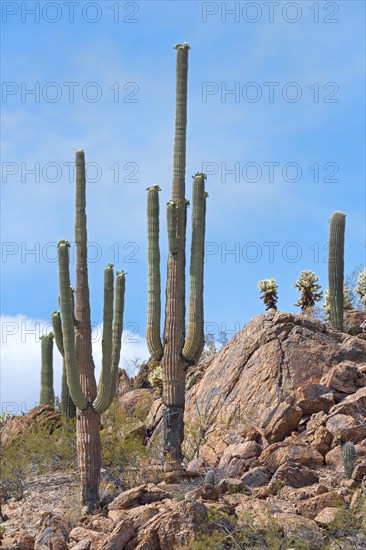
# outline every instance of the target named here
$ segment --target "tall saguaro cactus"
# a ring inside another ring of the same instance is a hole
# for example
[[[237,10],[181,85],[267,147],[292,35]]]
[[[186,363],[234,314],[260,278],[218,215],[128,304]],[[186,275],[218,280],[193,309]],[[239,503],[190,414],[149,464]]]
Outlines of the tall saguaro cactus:
[[[181,448],[184,435],[185,380],[188,367],[198,361],[204,347],[203,309],[203,268],[206,201],[205,182],[206,176],[198,172],[194,177],[192,207],[192,234],[190,276],[190,289],[187,338],[185,334],[185,271],[186,259],[185,252],[187,208],[188,202],[185,197],[186,138],[187,112],[187,100],[188,44],[177,44],[176,49],[176,104],[172,196],[167,205],[167,219],[169,251],[166,293],[165,320],[163,343],[160,337],[160,317],[161,313],[160,296],[159,206],[158,193],[160,189],[156,184],[148,189],[147,202],[148,236],[148,304],[147,341],[152,359],[161,362],[163,386],[164,462],[165,471],[180,470],[183,457]]]
[[[61,316],[59,311],[55,311],[52,315],[52,322],[53,330],[55,338],[56,345],[63,359],[62,381],[61,386],[61,410],[63,415],[67,418],[74,418],[76,415],[76,408],[71,398],[67,382],[67,376],[64,355],[63,337]]]
[[[75,318],[72,298],[69,269],[69,244],[66,240],[58,242],[59,281],[64,357],[67,376],[67,382],[72,400],[78,409],[76,426],[77,434],[77,447],[82,493],[82,501],[90,513],[99,501],[99,488],[101,461],[100,416],[110,405],[116,392],[122,333],[125,281],[125,272],[116,272],[116,288],[114,300],[114,281],[113,264],[108,264],[104,272],[104,302],[102,348],[103,356],[101,377],[97,388],[94,372],[94,363],[92,353],[91,326],[87,258],[86,199],[85,159],[83,150],[76,152],[76,208],[75,231],[76,253],[76,283]]]
[[[341,212],[334,212],[330,220],[329,240],[328,271],[329,300],[330,304],[330,316],[332,325],[334,329],[343,331],[343,321],[344,297],[343,293],[344,281],[344,251],[345,229],[345,215]]]
[[[40,404],[51,404],[53,407],[55,398],[53,384],[53,340],[54,336],[52,332],[48,334],[41,336],[41,381],[40,400]]]

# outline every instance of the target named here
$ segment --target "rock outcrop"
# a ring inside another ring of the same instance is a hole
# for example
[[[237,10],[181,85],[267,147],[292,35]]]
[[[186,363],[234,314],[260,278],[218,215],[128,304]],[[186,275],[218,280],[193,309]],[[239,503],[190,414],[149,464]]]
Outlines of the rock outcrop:
[[[7,548],[26,550],[68,549],[81,550],[155,550],[188,549],[215,513],[220,515],[229,531],[234,524],[258,537],[274,526],[280,537],[299,538],[313,548],[320,548],[329,543],[331,530],[340,513],[350,514],[354,508],[362,519],[366,506],[364,497],[366,476],[366,341],[355,329],[351,334],[337,332],[309,317],[272,311],[254,318],[217,354],[207,359],[191,372],[193,384],[187,392],[185,417],[186,425],[185,449],[190,458],[186,482],[145,483],[108,498],[101,513],[79,518],[72,522],[48,511],[36,519],[27,530],[24,521]],[[162,433],[162,403],[151,388],[132,388],[130,381],[121,373],[119,389],[119,410],[130,419],[151,405],[150,412],[138,428],[143,427],[143,440],[149,444]],[[59,419],[52,409],[44,406],[31,411],[26,417],[12,419],[3,430],[2,439],[5,445],[34,423],[48,421],[52,427]],[[354,444],[356,453],[352,471],[346,476],[343,463],[343,444],[348,441]],[[18,513],[29,524],[27,505],[31,506],[34,499],[25,497],[25,510],[18,511],[14,502],[3,506],[8,516]],[[351,540],[360,547],[366,547],[366,538],[360,529]],[[204,483],[205,471],[215,469],[214,483]],[[106,422],[105,430],[115,429]]]

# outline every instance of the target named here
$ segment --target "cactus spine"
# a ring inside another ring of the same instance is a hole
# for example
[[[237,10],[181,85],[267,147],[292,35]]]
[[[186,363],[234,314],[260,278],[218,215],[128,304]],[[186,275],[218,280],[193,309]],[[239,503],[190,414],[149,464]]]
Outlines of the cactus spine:
[[[345,474],[348,479],[351,478],[353,470],[354,470],[356,458],[356,450],[354,444],[351,442],[346,442],[343,447],[343,460],[344,470]]]
[[[101,461],[100,415],[107,410],[115,394],[118,372],[122,332],[125,282],[125,272],[116,272],[116,294],[114,300],[114,277],[112,264],[108,264],[104,273],[104,303],[103,326],[103,354],[102,369],[98,389],[95,381],[92,351],[90,311],[87,260],[86,199],[85,161],[84,151],[76,151],[76,208],[75,231],[76,253],[76,304],[74,317],[72,293],[70,293],[69,254],[69,245],[67,241],[59,241],[58,247],[60,301],[64,356],[68,385],[71,397],[78,409],[77,420],[77,446],[82,492],[82,501],[90,513],[99,501],[99,488]]]
[[[59,311],[55,311],[52,315],[52,322],[53,330],[55,338],[56,345],[63,359],[62,381],[61,390],[61,410],[63,415],[67,418],[74,418],[76,415],[76,408],[71,398],[67,382],[67,378],[66,367],[64,357],[64,351],[63,340],[62,327],[61,316]]]
[[[188,366],[195,363],[201,355],[204,343],[203,330],[203,265],[205,222],[205,174],[195,174],[193,185],[191,262],[190,269],[190,290],[187,339],[185,337],[185,272],[186,210],[189,203],[185,197],[186,131],[187,117],[187,100],[188,44],[177,44],[176,48],[176,108],[172,192],[172,197],[167,206],[167,219],[169,248],[165,314],[164,338],[162,343],[160,337],[160,272],[158,187],[154,186],[148,189],[147,205],[148,247],[148,306],[147,341],[152,360],[161,361],[163,387],[164,419],[164,471],[181,470],[183,457],[181,447],[184,435],[185,378]]]
[[[54,406],[54,400],[55,400],[53,384],[53,340],[54,336],[52,332],[47,335],[41,336],[41,381],[40,400],[40,404],[49,404]]]
[[[344,305],[343,303],[344,255],[345,221],[345,215],[340,212],[335,212],[330,219],[329,242],[328,271],[329,298],[330,306],[330,315],[333,329],[343,331],[343,313]]]

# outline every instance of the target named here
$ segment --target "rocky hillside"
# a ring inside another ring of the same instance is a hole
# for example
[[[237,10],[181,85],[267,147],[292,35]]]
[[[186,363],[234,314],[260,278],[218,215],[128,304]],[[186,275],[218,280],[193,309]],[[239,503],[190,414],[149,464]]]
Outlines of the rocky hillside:
[[[185,452],[187,456],[187,479],[166,479],[159,483],[144,483],[118,494],[107,494],[99,515],[79,517],[75,511],[71,514],[68,498],[57,499],[57,474],[37,492],[43,478],[38,479],[20,503],[10,498],[3,507],[7,532],[2,545],[8,549],[31,550],[62,549],[145,550],[202,548],[299,549],[366,548],[365,502],[366,458],[366,339],[361,327],[366,315],[355,314],[356,322],[348,333],[337,332],[309,317],[271,311],[253,319],[217,354],[204,361],[190,372],[187,383]],[[159,469],[159,458],[156,454],[162,430],[161,399],[151,388],[133,389],[130,381],[121,373],[119,408],[132,418],[142,403],[151,408],[144,422],[139,421],[129,435],[135,431],[151,451],[151,465]],[[48,415],[49,421],[56,421],[49,409],[9,421],[1,434],[6,446],[22,429]],[[74,482],[70,494],[75,499]],[[352,453],[346,455],[346,446]]]

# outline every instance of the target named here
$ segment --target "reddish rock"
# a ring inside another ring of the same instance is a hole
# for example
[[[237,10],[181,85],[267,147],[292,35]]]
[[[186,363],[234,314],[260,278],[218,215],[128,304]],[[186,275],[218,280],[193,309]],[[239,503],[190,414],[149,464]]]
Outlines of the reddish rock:
[[[319,482],[319,476],[312,470],[300,464],[284,463],[279,467],[274,475],[271,480],[269,487],[274,484],[281,480],[285,481],[285,484],[295,488],[299,488],[309,486]]]
[[[335,441],[345,442],[350,441],[356,444],[363,440],[366,436],[366,425],[364,416],[357,415],[358,419],[352,416],[343,414],[333,414],[329,418],[326,424],[326,429],[332,434]]]
[[[40,531],[36,537],[34,543],[34,550],[68,550],[67,541],[69,533],[71,529],[71,524],[66,520],[58,516],[54,516],[51,512],[42,513]]]
[[[352,477],[352,479],[357,481],[361,481],[365,478],[366,480],[366,462],[362,462],[362,463],[356,465],[351,477]]]
[[[333,491],[330,491],[298,503],[297,508],[299,514],[310,519],[314,519],[319,513],[319,512],[325,508],[330,507],[344,508],[345,504],[344,499],[337,493]]]
[[[207,511],[205,505],[199,502],[189,502],[183,501],[178,503],[170,502],[168,507],[163,508],[161,513],[155,516],[140,529],[138,529],[134,538],[127,544],[123,550],[171,550],[175,548],[189,548],[189,544],[193,541],[197,532],[200,531],[202,525],[207,519]]]
[[[91,548],[91,544],[90,540],[83,540],[79,542],[76,545],[72,546],[72,550],[90,550]]]
[[[282,402],[271,411],[269,421],[262,426],[264,429],[264,435],[268,442],[271,443],[282,441],[295,430],[297,429],[302,416],[302,410],[297,406],[286,402]]]
[[[231,476],[241,476],[248,468],[254,459],[258,457],[261,451],[261,447],[254,441],[250,441],[236,445],[231,445],[227,447],[222,456],[219,463],[219,468],[225,468]]]
[[[351,310],[344,312],[344,327],[346,332],[351,335],[357,335],[361,337],[366,337],[366,310]]]
[[[261,487],[267,485],[271,478],[271,473],[265,468],[260,466],[252,469],[245,473],[241,478],[245,486],[252,487]]]
[[[217,486],[217,487],[219,494],[226,494],[224,493],[233,494],[242,492],[245,488],[245,485],[241,479],[233,478],[222,478],[219,482]],[[249,493],[250,495],[250,490]]]
[[[25,531],[23,531],[19,534],[18,538],[18,542],[17,544],[19,550],[34,550],[35,538],[34,536],[29,533]],[[1,542],[0,545],[1,547]]]
[[[273,474],[282,464],[286,463],[301,464],[310,468],[315,469],[323,464],[323,456],[318,452],[307,444],[294,440],[284,441],[284,442],[272,444],[263,451],[259,458],[260,464],[265,466]]]
[[[156,485],[149,483],[151,484],[144,484],[126,491],[117,496],[108,506],[108,510],[125,510],[140,505],[147,504],[165,499],[169,497],[169,493],[167,493]]]
[[[310,440],[310,445],[324,457],[329,451],[333,440],[333,436],[331,432],[324,426],[320,426],[314,433]]]
[[[127,544],[134,536],[136,531],[134,525],[134,523],[126,513],[125,517],[119,521],[119,522],[113,530],[104,540],[103,544],[100,546],[100,550],[120,550],[124,548]]]
[[[319,524],[324,526],[328,525],[334,521],[339,513],[339,508],[331,507],[326,507],[319,512],[314,519],[315,522]]]
[[[297,404],[305,415],[310,415],[322,411],[328,412],[332,405],[334,405],[334,398],[332,393],[328,391],[326,386],[319,384],[308,383],[297,389],[295,393]]]
[[[357,390],[366,385],[366,377],[356,366],[349,362],[342,362],[331,369],[322,379],[324,385],[326,386],[338,396],[338,401],[347,395],[354,394]]]
[[[79,525],[86,529],[90,529],[90,530],[102,533],[109,533],[114,527],[114,521],[110,518],[100,515],[86,515],[79,521]]]
[[[117,396],[121,397],[133,389],[133,386],[131,378],[128,375],[124,369],[119,368],[118,371],[118,375]]]
[[[76,545],[72,546],[72,550],[90,550],[91,548],[91,544],[90,540],[83,540],[79,542]]]
[[[69,539],[70,543],[82,544],[88,546],[94,550],[94,549],[98,547],[102,544],[105,537],[103,533],[99,532],[79,526],[76,526],[70,531],[69,535]]]
[[[203,459],[201,458],[203,457],[198,457],[198,458],[191,460],[187,465],[187,470],[190,471],[198,472],[199,471],[203,471],[207,466],[207,465]]]
[[[359,414],[364,415],[366,414],[366,387],[359,389],[353,394],[348,396],[340,403],[334,406],[331,411],[332,414],[340,414],[349,415],[355,417]]]
[[[326,464],[333,467],[335,469],[339,471],[343,471],[344,467],[343,466],[343,449],[341,445],[338,445],[335,447],[326,454],[325,459]]]
[[[351,338],[347,334],[327,329],[323,324],[309,317],[274,311],[270,311],[253,319],[240,331],[231,340],[222,350],[205,361],[202,377],[186,393],[185,421],[189,424],[201,422],[202,426],[210,426],[205,435],[206,441],[198,454],[212,467],[217,465],[227,445],[235,442],[222,443],[225,437],[230,433],[236,433],[265,446],[266,440],[263,426],[272,420],[268,418],[268,411],[284,405],[285,397],[294,393],[294,389],[319,384],[322,377],[338,364],[340,360],[356,368],[365,364],[366,348],[366,341],[356,338]],[[162,410],[154,402],[155,413],[148,416],[148,430],[153,429],[160,434],[162,429]],[[283,424],[273,426],[279,433],[266,433],[276,440],[283,437],[291,429],[296,429],[296,422],[286,428],[286,418]],[[331,396],[319,396],[326,411],[331,403]],[[217,440],[221,441],[221,447]]]

